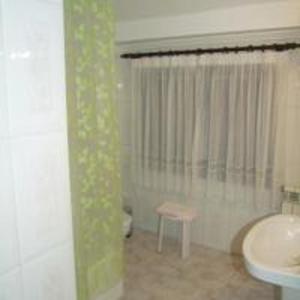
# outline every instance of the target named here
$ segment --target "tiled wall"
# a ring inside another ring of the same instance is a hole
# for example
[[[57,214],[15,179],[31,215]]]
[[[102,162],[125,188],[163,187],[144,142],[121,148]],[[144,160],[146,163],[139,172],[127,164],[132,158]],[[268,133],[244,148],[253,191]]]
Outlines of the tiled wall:
[[[0,0],[0,175],[0,300],[76,300],[75,288],[69,179],[66,122],[64,67],[63,6],[62,0]]]

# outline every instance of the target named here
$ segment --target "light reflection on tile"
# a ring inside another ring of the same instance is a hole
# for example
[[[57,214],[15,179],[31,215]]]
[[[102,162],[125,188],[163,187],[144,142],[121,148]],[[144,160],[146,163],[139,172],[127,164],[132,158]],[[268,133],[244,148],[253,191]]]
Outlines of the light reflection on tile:
[[[6,1],[4,7],[5,13],[4,24],[5,28],[4,37],[7,52],[6,67],[8,105],[10,121],[10,135],[15,136],[56,131],[65,129],[65,94],[64,71],[63,40],[63,27],[61,23],[61,10],[58,6],[46,1],[38,2],[34,1],[30,3],[30,10],[26,1],[16,1]]]

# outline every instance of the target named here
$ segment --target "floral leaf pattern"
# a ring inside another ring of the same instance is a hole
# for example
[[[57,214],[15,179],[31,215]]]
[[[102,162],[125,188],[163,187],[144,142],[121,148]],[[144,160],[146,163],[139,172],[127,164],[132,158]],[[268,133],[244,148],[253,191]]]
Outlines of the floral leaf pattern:
[[[115,91],[114,46],[114,19],[110,0],[65,0],[65,28],[68,124],[73,220],[78,299],[83,300],[93,299],[116,285],[122,277],[122,250],[120,188],[119,137],[116,108],[114,103]]]

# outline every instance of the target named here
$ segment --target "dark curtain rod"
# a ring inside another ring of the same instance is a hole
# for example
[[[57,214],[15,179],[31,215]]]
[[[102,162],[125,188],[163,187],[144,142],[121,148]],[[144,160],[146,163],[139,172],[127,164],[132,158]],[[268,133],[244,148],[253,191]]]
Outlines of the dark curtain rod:
[[[121,58],[128,59],[137,59],[147,57],[162,57],[169,56],[192,55],[212,54],[217,53],[243,52],[264,51],[274,51],[278,52],[300,48],[300,43],[286,43],[284,44],[258,45],[256,46],[253,45],[237,47],[210,48],[204,49],[206,48],[183,50],[173,50],[165,51],[137,53],[126,53],[121,55]]]

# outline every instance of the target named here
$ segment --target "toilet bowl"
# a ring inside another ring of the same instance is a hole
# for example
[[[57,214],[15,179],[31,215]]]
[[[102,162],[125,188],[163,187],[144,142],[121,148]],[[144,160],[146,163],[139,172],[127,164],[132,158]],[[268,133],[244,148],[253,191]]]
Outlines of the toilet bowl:
[[[132,216],[128,213],[124,211],[123,212],[123,236],[126,237],[130,237],[132,233]]]

